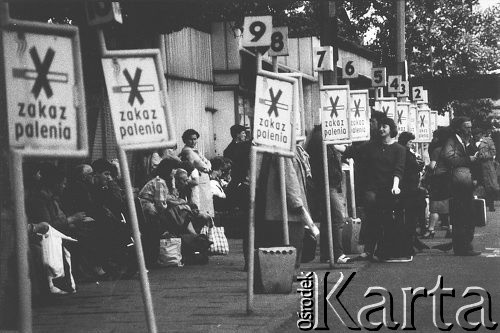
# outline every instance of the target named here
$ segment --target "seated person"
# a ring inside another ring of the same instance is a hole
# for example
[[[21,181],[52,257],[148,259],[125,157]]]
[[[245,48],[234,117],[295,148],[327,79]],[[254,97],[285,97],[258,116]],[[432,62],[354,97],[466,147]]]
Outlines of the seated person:
[[[26,210],[28,221],[32,225],[36,225],[42,222],[46,222],[59,231],[66,235],[78,240],[78,243],[72,243],[67,246],[75,263],[84,261],[89,263],[93,267],[98,267],[99,263],[99,258],[95,244],[96,226],[95,221],[83,212],[77,212],[69,216],[67,216],[61,207],[60,197],[66,185],[66,178],[63,172],[51,164],[43,164],[40,168],[40,177],[38,189],[33,191],[27,198],[26,203]],[[36,241],[35,243],[31,237],[32,244],[36,245]]]
[[[155,171],[156,176],[147,183],[141,190],[138,195],[142,209],[148,224],[155,226],[159,235],[167,231],[173,234],[179,235],[185,233],[196,234],[190,219],[191,209],[186,200],[181,198],[178,191],[174,187],[172,174],[174,169],[179,165],[177,161],[164,159],[160,163]],[[188,179],[186,173],[186,186]]]

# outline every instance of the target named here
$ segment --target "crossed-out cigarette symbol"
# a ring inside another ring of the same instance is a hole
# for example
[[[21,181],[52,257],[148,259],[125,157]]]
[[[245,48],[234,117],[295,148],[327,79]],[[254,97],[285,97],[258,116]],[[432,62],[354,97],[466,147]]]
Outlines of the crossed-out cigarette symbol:
[[[36,69],[13,68],[12,73],[14,78],[19,78],[27,80],[35,80],[31,92],[37,99],[42,89],[45,91],[47,98],[50,98],[54,95],[51,87],[50,82],[68,83],[68,74],[61,72],[53,72],[49,71],[51,65],[55,56],[55,51],[49,47],[42,62],[41,62],[36,47],[31,47],[29,52]]]
[[[287,105],[283,103],[279,103],[279,100],[282,94],[282,90],[280,88],[275,96],[273,89],[274,88],[269,88],[269,92],[270,98],[269,100],[263,98],[259,98],[259,103],[264,104],[262,105],[270,106],[268,112],[268,113],[270,117],[273,112],[275,115],[275,117],[279,117],[278,110],[284,110],[284,111],[288,110],[288,106]]]
[[[127,69],[123,70],[123,73],[129,85],[119,86],[114,86],[111,90],[115,93],[129,93],[128,103],[133,106],[136,98],[140,104],[144,104],[144,99],[142,96],[141,92],[151,92],[155,91],[154,87],[155,86],[151,84],[139,85],[140,77],[141,79],[142,69],[137,67],[133,79]]]
[[[343,110],[344,108],[344,106],[342,105],[338,105],[339,100],[339,96],[336,96],[336,98],[334,101],[332,96],[329,97],[330,106],[324,107],[323,110],[326,111],[331,111],[330,116],[332,118],[333,118],[335,114],[335,117],[338,117],[338,110]]]

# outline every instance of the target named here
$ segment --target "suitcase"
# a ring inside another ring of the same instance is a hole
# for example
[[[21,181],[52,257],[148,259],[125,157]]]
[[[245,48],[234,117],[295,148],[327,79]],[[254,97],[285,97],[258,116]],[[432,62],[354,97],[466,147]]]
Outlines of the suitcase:
[[[485,199],[477,198],[479,197],[474,197],[473,202],[473,217],[475,222],[475,226],[479,227],[483,227],[486,226],[487,221],[486,210],[486,206]]]

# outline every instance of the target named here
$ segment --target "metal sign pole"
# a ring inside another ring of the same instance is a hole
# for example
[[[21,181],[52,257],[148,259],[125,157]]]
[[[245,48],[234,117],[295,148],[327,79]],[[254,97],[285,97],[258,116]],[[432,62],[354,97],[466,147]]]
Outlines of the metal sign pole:
[[[28,238],[27,223],[25,208],[25,198],[22,165],[23,157],[22,153],[14,149],[11,149],[11,157],[10,161],[11,171],[11,177],[13,188],[16,223],[16,236],[17,258],[18,274],[19,318],[19,332],[28,333],[32,332],[32,316],[31,293],[31,281],[29,275],[28,250],[29,244]]]
[[[285,177],[286,173],[285,168],[285,157],[278,157],[279,167],[280,185],[281,203],[283,223],[282,227],[283,233],[283,239],[284,245],[289,245],[289,236],[288,219],[288,215],[286,197],[286,190]],[[272,59],[273,72],[278,73],[278,67],[277,56],[273,56]]]
[[[355,183],[354,176],[355,178],[354,167],[354,160],[351,158],[350,160],[349,158],[350,175],[349,179],[350,183],[351,200],[352,218],[355,219],[357,218],[356,206],[355,187]]]
[[[150,333],[156,333],[157,329],[149,282],[146,269],[142,246],[141,238],[133,194],[126,152],[122,147],[118,147],[118,151],[121,169],[123,170],[122,174],[123,176],[126,194],[127,204],[130,213],[132,230],[135,247],[142,291],[148,328]]]
[[[333,235],[331,210],[330,195],[330,185],[328,167],[328,161],[327,150],[328,142],[323,141],[322,145],[323,157],[323,165],[325,178],[324,182],[325,186],[325,198],[326,216],[328,239],[329,250],[330,264],[330,268],[334,268],[334,263],[333,240]]]
[[[257,155],[257,149],[253,146],[251,147],[250,162],[250,169],[249,173],[250,183],[250,202],[249,213],[248,236],[248,244],[247,261],[248,266],[247,291],[247,313],[250,314],[253,312],[254,290],[254,258],[255,228],[255,208],[256,186],[257,177],[256,173]]]

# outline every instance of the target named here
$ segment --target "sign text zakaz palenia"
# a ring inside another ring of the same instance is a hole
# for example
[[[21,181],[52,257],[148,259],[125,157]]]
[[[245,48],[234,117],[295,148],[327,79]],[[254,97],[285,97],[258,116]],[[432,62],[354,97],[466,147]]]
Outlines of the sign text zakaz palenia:
[[[376,302],[364,306],[355,312],[349,309],[340,301],[340,297],[356,274],[354,271],[344,282],[344,276],[341,272],[340,277],[331,290],[328,292],[328,278],[329,272],[325,273],[323,281],[323,292],[320,298],[318,276],[315,272],[303,272],[297,278],[299,285],[297,291],[300,295],[300,309],[298,313],[297,327],[301,330],[329,330],[328,322],[329,310],[333,310],[334,317],[338,318],[342,324],[352,330],[359,330],[364,329],[372,331],[376,331],[385,327],[392,330],[416,330],[414,317],[415,303],[418,298],[432,298],[432,316],[434,326],[442,331],[451,331],[455,324],[448,322],[444,317],[445,297],[455,297],[455,288],[445,288],[443,276],[439,275],[435,286],[430,291],[423,287],[412,288],[412,287],[401,288],[403,300],[403,323],[394,321],[394,305],[392,293],[385,288],[377,286],[368,287],[364,294],[365,299],[377,297]],[[461,306],[455,314],[456,325],[467,331],[475,331],[482,327],[491,330],[495,330],[499,324],[492,319],[492,303],[490,294],[482,287],[470,286],[465,289],[461,297],[470,301],[471,303]],[[323,306],[323,318],[320,318],[319,306]],[[377,321],[373,318],[377,315]],[[476,318],[481,318],[478,322]],[[475,321],[470,318],[474,317]]]

